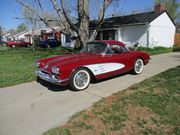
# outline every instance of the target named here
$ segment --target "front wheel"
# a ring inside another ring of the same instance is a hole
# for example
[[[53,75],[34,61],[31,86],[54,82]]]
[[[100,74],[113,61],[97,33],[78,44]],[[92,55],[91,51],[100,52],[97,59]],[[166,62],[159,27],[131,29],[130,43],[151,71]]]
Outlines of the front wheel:
[[[88,70],[83,68],[79,68],[81,69],[77,69],[72,75],[70,79],[70,87],[73,91],[74,90],[78,91],[86,89],[89,85],[90,81],[91,80],[90,75]]]
[[[143,70],[144,66],[143,60],[141,58],[137,58],[134,64],[134,66],[132,72],[135,74],[141,74]]]

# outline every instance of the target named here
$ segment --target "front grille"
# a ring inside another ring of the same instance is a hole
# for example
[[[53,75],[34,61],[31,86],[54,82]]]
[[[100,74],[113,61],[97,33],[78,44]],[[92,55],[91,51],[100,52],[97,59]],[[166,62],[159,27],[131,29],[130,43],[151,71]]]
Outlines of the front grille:
[[[46,71],[42,70],[41,71],[42,73],[50,76],[50,73]]]

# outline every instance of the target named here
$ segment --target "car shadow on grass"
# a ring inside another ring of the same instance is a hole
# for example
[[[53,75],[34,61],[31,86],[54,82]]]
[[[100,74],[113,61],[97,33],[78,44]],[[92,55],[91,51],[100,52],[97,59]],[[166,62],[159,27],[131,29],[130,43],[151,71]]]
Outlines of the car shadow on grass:
[[[45,87],[49,90],[55,92],[60,92],[68,90],[70,90],[68,86],[61,86],[50,83],[41,79],[37,78],[36,81],[36,82],[41,84],[41,85]]]

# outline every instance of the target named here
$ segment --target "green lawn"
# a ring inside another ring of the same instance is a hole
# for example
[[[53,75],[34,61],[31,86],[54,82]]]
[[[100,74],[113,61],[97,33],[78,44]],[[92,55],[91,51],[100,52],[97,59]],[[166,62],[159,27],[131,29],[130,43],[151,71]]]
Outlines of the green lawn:
[[[39,59],[56,55],[65,54],[72,52],[62,48],[58,48],[46,49],[41,48],[36,51],[33,51],[32,48],[8,48],[5,46],[0,46],[0,87],[3,87],[18,84],[20,83],[32,81],[36,79],[36,77],[34,73],[36,68],[35,63],[38,59]]]
[[[116,93],[109,97],[103,99],[96,103],[91,107],[72,116],[66,124],[60,127],[54,128],[47,131],[42,135],[94,135],[127,135],[131,134],[136,135],[180,135],[180,71],[180,65],[178,67],[168,70],[153,77],[145,80],[138,84],[134,85],[127,89],[121,92]]]

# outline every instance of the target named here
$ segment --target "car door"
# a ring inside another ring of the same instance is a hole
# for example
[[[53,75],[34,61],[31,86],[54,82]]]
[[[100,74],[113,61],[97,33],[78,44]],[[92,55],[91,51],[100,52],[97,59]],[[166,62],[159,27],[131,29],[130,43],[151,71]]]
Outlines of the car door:
[[[130,70],[131,68],[131,57],[130,52],[123,47],[123,46],[116,44],[112,45],[110,45],[110,47],[112,51],[111,60],[116,63],[118,63],[122,65],[120,69],[119,70],[120,74],[122,72],[126,72]]]
[[[21,41],[15,41],[15,42],[17,46],[21,46]]]

